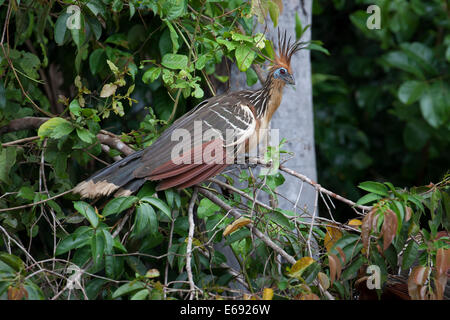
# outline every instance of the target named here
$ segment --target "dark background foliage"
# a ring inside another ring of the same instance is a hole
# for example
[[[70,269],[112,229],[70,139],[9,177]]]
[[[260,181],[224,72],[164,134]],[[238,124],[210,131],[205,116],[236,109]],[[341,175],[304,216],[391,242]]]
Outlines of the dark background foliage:
[[[441,281],[449,248],[445,231],[449,226],[450,203],[448,174],[450,127],[448,66],[450,58],[449,15],[448,1],[397,0],[393,1],[313,1],[313,39],[321,39],[312,46],[312,60],[317,160],[320,184],[355,201],[364,194],[357,204],[371,207],[340,205],[331,221],[319,216],[313,228],[296,208],[291,211],[257,205],[251,199],[259,188],[276,203],[276,188],[285,181],[281,173],[274,176],[257,175],[250,169],[224,174],[230,184],[237,180],[244,185],[240,193],[230,191],[209,195],[201,188],[198,199],[193,189],[157,191],[150,181],[134,196],[85,201],[70,192],[52,201],[47,198],[66,192],[97,170],[127,153],[116,144],[107,144],[103,138],[120,139],[135,150],[149,146],[170,123],[210,95],[219,84],[226,90],[230,63],[236,64],[251,86],[259,80],[251,64],[260,65],[273,54],[271,44],[253,31],[258,19],[270,16],[269,27],[276,25],[281,1],[226,1],[172,0],[0,1],[1,49],[0,61],[0,299],[182,299],[193,293],[192,282],[201,289],[201,299],[235,297],[234,287],[248,288],[248,298],[306,299],[327,298],[324,287],[337,299],[352,299],[358,296],[353,285],[364,265],[375,264],[381,267],[383,284],[390,275],[412,268],[434,267],[428,281]],[[366,29],[367,6],[374,3],[382,9],[381,30]],[[222,232],[242,214],[261,231],[257,236],[242,225],[225,237]],[[68,9],[73,2],[81,8],[81,31],[67,29]],[[225,255],[214,246],[222,242],[240,262],[237,275],[230,272]],[[189,236],[189,203],[195,208],[196,226],[193,238]],[[193,241],[191,271],[186,270],[188,241]],[[326,200],[317,194],[321,216],[327,216]],[[310,241],[314,239],[320,245],[313,258]],[[430,297],[440,296],[429,287]],[[276,248],[267,244],[274,240]]]
[[[449,144],[450,134],[449,63],[450,59],[449,12],[448,1],[345,1],[313,1],[313,20],[312,37],[323,41],[332,58],[312,51],[312,57],[316,144],[319,182],[353,199],[358,199],[362,193],[356,186],[364,180],[391,181],[395,186],[405,187],[439,181],[447,171],[450,160]],[[366,8],[373,3],[379,5],[381,10],[381,30],[369,30],[366,26]]]

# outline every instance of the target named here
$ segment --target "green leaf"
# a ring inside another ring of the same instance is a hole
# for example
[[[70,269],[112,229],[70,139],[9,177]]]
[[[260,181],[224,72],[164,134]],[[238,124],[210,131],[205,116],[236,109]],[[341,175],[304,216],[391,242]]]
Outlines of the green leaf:
[[[89,204],[85,202],[81,201],[77,201],[75,202],[74,203],[74,208],[89,221],[91,225],[95,228],[97,228],[99,222],[98,217],[93,207]]]
[[[327,55],[330,55],[329,51],[320,44],[316,43],[310,43],[305,49],[313,50],[321,52]]]
[[[135,13],[135,7],[133,3],[131,2],[127,3],[129,4],[129,8],[130,14],[129,20],[131,20]]]
[[[256,53],[251,49],[253,48],[249,45],[241,45],[236,48],[235,52],[236,62],[237,60],[237,65],[240,71],[247,71],[247,70],[251,65],[256,56]]]
[[[434,66],[434,62],[436,58],[433,53],[432,49],[421,43],[417,42],[411,43],[402,43],[400,46],[402,50],[420,66],[422,70],[431,75],[435,75],[438,74],[438,70]]]
[[[123,5],[125,3],[121,0],[113,0],[112,6],[112,10],[115,12],[119,12],[123,9]]]
[[[187,0],[165,0],[167,1],[158,2],[163,5],[162,6],[162,16],[168,18],[166,19],[172,20],[182,16],[187,12]]]
[[[402,261],[402,270],[404,271],[409,269],[416,260],[418,256],[419,250],[419,245],[414,241],[410,241],[405,250],[403,254]]]
[[[113,293],[112,298],[115,299],[121,296],[132,293],[138,290],[144,289],[145,288],[145,284],[144,283],[140,281],[135,281],[137,282],[130,282],[121,286]]]
[[[94,15],[95,16],[97,16],[99,14],[103,16],[105,16],[105,5],[100,1],[102,0],[90,0],[86,5]]]
[[[171,211],[170,209],[165,202],[160,199],[154,197],[148,196],[146,196],[142,198],[141,201],[149,203],[155,207],[156,207],[162,211],[169,219],[172,219]]]
[[[450,116],[450,112],[449,103],[450,99],[448,87],[441,80],[432,84],[425,92],[422,96],[420,100],[420,107],[423,117],[432,127],[437,128],[447,122]]]
[[[93,143],[95,140],[96,136],[91,132],[86,129],[82,128],[76,128],[76,131],[79,138],[83,141],[87,143]]]
[[[292,230],[294,228],[294,224],[282,213],[289,213],[288,211],[280,209],[277,210],[270,213],[269,214],[269,218],[274,222],[288,229],[288,230]]]
[[[167,203],[170,208],[174,208],[175,206],[179,209],[181,205],[181,201],[180,194],[172,189],[167,189],[165,191],[164,190],[167,202]]]
[[[406,53],[399,51],[392,51],[385,55],[384,55],[382,60],[390,67],[397,68],[410,73],[414,75],[420,79],[425,79],[424,75],[417,62],[410,58]]]
[[[161,68],[157,67],[152,67],[145,71],[145,72],[142,77],[142,81],[147,84],[151,83],[157,79],[158,79],[161,73]]]
[[[1,252],[0,255],[0,261],[6,264],[17,272],[19,272],[24,269],[24,262],[18,257],[14,255],[3,252]]]
[[[6,103],[6,91],[4,87],[3,83],[0,83],[0,109],[5,109]]]
[[[170,38],[172,43],[173,52],[174,54],[178,51],[179,47],[178,39],[178,35],[175,30],[171,23],[168,20],[164,19],[163,21],[165,22],[169,29],[170,34]]]
[[[256,73],[253,69],[254,68],[248,68],[246,72],[246,82],[248,86],[252,86],[257,83],[258,79],[258,77]]]
[[[203,198],[200,202],[197,210],[197,214],[198,218],[203,219],[206,217],[212,216],[213,215],[220,211],[220,207],[207,198]]]
[[[360,255],[360,256],[349,265],[342,274],[341,279],[344,280],[348,280],[356,277],[358,271],[364,263],[365,261],[364,257]]]
[[[89,300],[95,300],[98,296],[103,286],[104,285],[109,281],[105,279],[96,278],[98,279],[93,279],[89,281],[86,285],[85,290]]]
[[[114,242],[113,247],[117,249],[123,253],[126,253],[127,251],[126,249],[120,241],[119,239],[115,238],[114,237]]]
[[[106,217],[107,216],[120,213],[125,210],[128,209],[136,203],[139,199],[138,197],[130,196],[128,197],[118,197],[111,200],[107,203],[102,212],[102,216]]]
[[[71,14],[65,13],[64,13],[60,15],[56,21],[54,29],[54,38],[55,42],[59,45],[63,45],[65,37],[67,30],[67,20],[70,15]]]
[[[366,191],[377,194],[383,196],[388,196],[388,189],[384,184],[377,182],[367,181],[359,184],[358,187]]]
[[[161,64],[166,67],[170,69],[187,69],[188,59],[187,55],[173,54],[168,53],[163,56]]]
[[[157,219],[156,214],[152,206],[144,202],[137,206],[135,220],[135,228],[133,233],[138,237],[142,237],[147,230],[152,234],[156,234],[158,230],[158,223]]]
[[[131,296],[130,300],[146,300],[149,294],[149,290],[147,289],[142,289]]]
[[[300,17],[299,18],[298,12],[296,12],[295,21],[295,28],[296,38],[297,40],[301,38],[303,34],[303,29]]]
[[[104,239],[105,247],[104,245],[105,249],[104,250],[105,254],[111,254],[113,253],[113,249],[115,244],[114,239],[111,234],[107,229],[102,229],[97,232],[101,232]]]
[[[398,91],[398,97],[401,102],[408,105],[413,103],[419,100],[426,87],[426,84],[422,82],[416,81],[405,81],[400,87]]]
[[[104,49],[96,49],[90,54],[89,61],[89,66],[92,74],[94,75],[101,71],[102,69],[105,65],[106,58],[106,54]]]
[[[16,159],[16,155],[17,149],[14,147],[6,147],[1,150],[0,155],[0,181],[1,181],[8,184],[10,183],[10,179],[9,175],[12,167],[14,166]]]
[[[80,248],[88,244],[94,231],[90,228],[86,226],[82,226],[73,233],[64,238],[57,246],[55,254],[60,255],[74,249]]]
[[[42,138],[47,137],[55,139],[58,139],[62,137],[71,133],[74,128],[72,124],[68,121],[62,118],[55,117],[42,124],[38,130],[38,135]]]
[[[202,88],[198,85],[196,85],[195,88],[194,92],[192,94],[194,97],[199,99],[203,97],[204,96],[204,92]]]
[[[274,27],[277,27],[278,23],[278,19],[280,12],[278,5],[277,5],[273,2],[269,0],[268,3],[269,14],[273,23]]]
[[[236,33],[232,33],[232,40],[238,41],[242,41],[246,42],[253,43],[253,38],[244,34]]]
[[[24,187],[21,187],[17,195],[17,197],[20,197],[27,200],[33,200],[35,196],[35,192],[34,191],[31,187],[27,186],[22,186]]]
[[[111,60],[107,59],[107,61],[106,61],[110,69],[116,76],[120,73],[118,68]]]
[[[217,38],[216,42],[222,45],[225,45],[228,51],[230,51],[230,52],[236,48],[236,43],[232,42],[222,38]]]
[[[27,291],[28,295],[28,300],[45,300],[45,297],[41,289],[34,283],[29,280],[26,280],[24,284],[24,289]]]
[[[80,24],[78,29],[76,26],[70,28],[70,32],[72,36],[72,38],[78,49],[79,50],[81,49],[80,48],[83,44],[85,40],[85,24],[84,17],[81,11],[80,10],[79,16],[79,20]],[[70,21],[70,19],[67,20]]]
[[[358,200],[356,204],[359,205],[364,205],[374,201],[376,201],[383,198],[376,194],[370,193],[366,195],[365,195]]]
[[[74,115],[78,117],[81,116],[81,110],[82,110],[77,99],[73,99],[69,106],[69,108],[70,112]]]
[[[209,54],[204,54],[200,56],[195,63],[195,68],[198,70],[202,70],[206,65],[206,64],[211,57]]]
[[[341,248],[344,253],[346,261],[349,261],[353,259],[353,257],[357,256],[359,252],[362,249],[362,245],[360,240],[360,236],[352,234],[348,234],[343,236],[334,244],[332,250],[331,248],[331,253],[340,256],[340,255],[339,251],[335,248]]]
[[[105,237],[103,233],[100,229],[92,236],[91,241],[91,252],[94,265],[97,266],[101,263],[105,249]]]

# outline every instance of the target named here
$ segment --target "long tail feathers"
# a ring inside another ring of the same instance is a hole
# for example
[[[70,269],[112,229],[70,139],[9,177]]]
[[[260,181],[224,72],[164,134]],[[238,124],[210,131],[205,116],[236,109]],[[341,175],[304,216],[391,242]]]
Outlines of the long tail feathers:
[[[135,179],[133,173],[139,164],[139,159],[142,154],[142,151],[138,151],[119,161],[101,170],[88,179],[80,183],[75,187],[73,192],[80,194],[82,198],[95,198],[101,196],[108,196],[113,192],[124,186],[126,186],[124,190],[134,189],[138,183],[132,184],[128,188],[128,184],[134,182]],[[146,181],[143,179],[136,179],[139,180],[144,180],[139,187]]]
[[[177,164],[171,161],[169,161],[149,172],[148,166],[140,160],[144,151],[136,152],[123,159],[108,166],[98,172],[88,179],[80,183],[75,187],[73,192],[80,194],[82,198],[94,198],[102,196],[107,196],[113,193],[115,197],[122,196],[128,196],[134,193],[148,180],[155,181],[160,180],[156,190],[164,190],[173,187],[180,189],[192,186],[220,173],[229,164],[225,148],[222,153],[217,153],[216,158],[217,162],[213,161],[209,163],[201,163]],[[192,152],[182,157],[193,160],[196,152],[198,148],[194,148]]]

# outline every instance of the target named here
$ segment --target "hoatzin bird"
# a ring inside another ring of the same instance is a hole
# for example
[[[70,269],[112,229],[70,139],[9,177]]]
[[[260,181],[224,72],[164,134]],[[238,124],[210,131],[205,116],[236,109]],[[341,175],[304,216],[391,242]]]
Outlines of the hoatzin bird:
[[[262,130],[267,129],[272,116],[280,105],[282,98],[282,91],[286,84],[295,84],[290,62],[293,55],[302,48],[303,42],[292,42],[286,38],[286,31],[281,37],[278,33],[278,51],[262,88],[254,91],[247,90],[219,95],[208,99],[197,105],[194,109],[177,120],[150,146],[108,166],[76,186],[74,192],[85,198],[94,198],[100,196],[105,196],[115,192],[115,196],[124,196],[132,194],[140,188],[147,180],[158,181],[157,190],[162,190],[174,187],[179,189],[192,186],[220,173],[224,168],[233,163],[237,154],[245,152],[250,140],[256,138],[259,143],[262,136]],[[180,132],[187,133],[191,137],[190,141],[181,143],[182,154],[173,160],[173,149],[178,142],[173,142],[173,135]],[[196,132],[196,125],[200,124],[203,129],[210,129],[219,134],[212,140],[205,142],[201,139],[202,132]],[[214,150],[211,154],[209,161],[197,161],[208,148]],[[217,152],[218,148],[224,152]]]

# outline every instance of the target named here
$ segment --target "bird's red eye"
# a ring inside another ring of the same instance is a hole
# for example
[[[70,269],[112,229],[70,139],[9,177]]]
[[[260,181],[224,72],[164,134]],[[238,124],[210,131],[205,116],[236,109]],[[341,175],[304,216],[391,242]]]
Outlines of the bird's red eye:
[[[286,72],[286,70],[282,68],[281,70],[280,68],[280,73],[283,74],[287,73]]]

